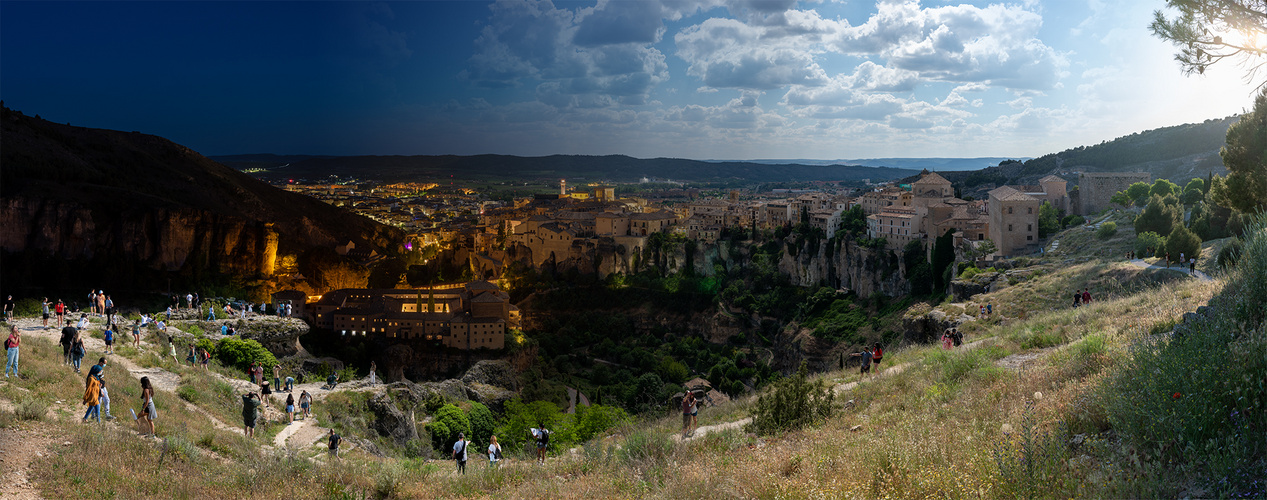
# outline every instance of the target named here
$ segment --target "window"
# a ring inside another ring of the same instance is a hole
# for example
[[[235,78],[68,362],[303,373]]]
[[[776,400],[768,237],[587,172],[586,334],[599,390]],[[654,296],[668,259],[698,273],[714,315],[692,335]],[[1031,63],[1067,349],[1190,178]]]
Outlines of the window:
[[[1008,226],[1008,231],[1013,231],[1013,227],[1010,223]]]
[[[1033,214],[1032,207],[1028,207],[1027,209],[1027,213],[1029,214]]]
[[[1027,224],[1027,231],[1033,231],[1033,229],[1032,224]]]
[[[984,234],[982,233],[978,233],[978,241],[982,241],[984,238]]]
[[[1027,235],[1027,239],[1028,241],[1032,241],[1033,240],[1033,236],[1031,235]]]
[[[1008,214],[1012,214],[1013,212],[1013,207],[1008,207]]]

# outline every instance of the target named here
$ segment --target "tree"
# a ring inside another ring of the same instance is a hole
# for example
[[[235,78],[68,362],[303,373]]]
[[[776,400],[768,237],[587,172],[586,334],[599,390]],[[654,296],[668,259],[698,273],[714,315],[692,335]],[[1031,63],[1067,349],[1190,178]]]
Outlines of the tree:
[[[1174,226],[1181,222],[1181,214],[1178,208],[1164,203],[1160,196],[1154,195],[1149,199],[1146,207],[1135,220],[1135,229],[1138,234],[1149,231],[1159,234],[1170,234]]]
[[[1166,239],[1155,232],[1148,231],[1137,234],[1135,249],[1137,257],[1143,258],[1164,250]]]
[[[1056,208],[1048,201],[1044,201],[1040,207],[1040,211],[1038,220],[1039,232],[1039,238],[1044,238],[1051,234],[1060,230],[1060,216]]]
[[[1189,230],[1181,225],[1177,225],[1167,238],[1165,246],[1167,252],[1170,253],[1172,259],[1178,260],[1182,253],[1185,259],[1198,257],[1201,249],[1201,241],[1199,237]]]
[[[487,406],[477,402],[471,402],[470,407],[466,413],[467,418],[470,424],[470,433],[469,437],[475,442],[480,443],[489,443],[489,438],[494,432],[496,423],[493,415]]]
[[[1253,112],[1245,115],[1228,129],[1226,143],[1220,154],[1229,173],[1225,182],[1214,186],[1213,195],[1218,204],[1246,213],[1267,212],[1267,88],[1255,96]]]
[[[433,446],[442,452],[452,449],[459,433],[469,434],[471,430],[470,421],[462,410],[452,404],[445,404],[433,414],[432,422],[427,425],[427,430],[431,434]]]
[[[1247,64],[1247,78],[1252,80],[1267,61],[1261,57],[1267,54],[1267,47],[1257,42],[1259,34],[1267,31],[1267,7],[1262,0],[1167,0],[1167,6],[1179,11],[1177,16],[1168,19],[1162,10],[1155,11],[1154,20],[1149,27],[1153,35],[1170,42],[1180,50],[1174,58],[1180,62],[1184,74],[1203,74],[1207,67],[1225,59],[1240,59]]]
[[[1149,193],[1151,187],[1149,184],[1142,182],[1136,182],[1129,186],[1126,191],[1127,196],[1131,199],[1135,206],[1142,207],[1148,203]]]
[[[371,270],[368,277],[368,286],[371,288],[395,288],[401,281],[407,270],[406,261],[396,258],[391,258],[383,261]]]
[[[1123,207],[1127,207],[1132,205],[1132,201],[1125,191],[1119,191],[1110,197],[1110,202],[1119,205]]]
[[[1205,180],[1198,178],[1193,178],[1184,186],[1181,198],[1185,205],[1192,205],[1204,199],[1205,193]]]
[[[1149,191],[1149,195],[1156,195],[1164,197],[1171,194],[1177,194],[1181,192],[1178,185],[1166,179],[1157,179],[1151,187]]]
[[[347,262],[343,262],[326,269],[320,275],[320,279],[323,286],[326,290],[335,290],[349,288],[361,288],[366,287],[369,271],[359,264]]]

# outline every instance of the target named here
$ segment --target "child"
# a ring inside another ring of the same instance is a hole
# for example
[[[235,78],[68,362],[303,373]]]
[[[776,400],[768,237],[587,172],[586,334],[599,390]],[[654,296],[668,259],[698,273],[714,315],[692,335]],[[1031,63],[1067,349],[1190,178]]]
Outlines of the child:
[[[99,398],[100,406],[100,412],[103,413],[106,420],[112,420],[116,417],[112,416],[110,409],[110,400],[105,380],[102,378],[100,381],[100,394]]]
[[[113,354],[112,346],[114,342],[114,332],[112,324],[108,324],[103,334],[105,346],[105,354]]]

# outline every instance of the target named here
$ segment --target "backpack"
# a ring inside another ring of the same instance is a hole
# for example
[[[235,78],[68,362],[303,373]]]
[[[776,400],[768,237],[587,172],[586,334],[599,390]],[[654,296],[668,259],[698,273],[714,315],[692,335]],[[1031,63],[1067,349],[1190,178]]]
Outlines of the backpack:
[[[6,350],[10,348],[11,348],[11,338],[6,338],[5,343],[4,341],[4,346]]]
[[[549,431],[543,428],[539,432],[538,442],[544,445],[548,445],[549,441]]]
[[[463,441],[462,447],[458,449],[454,450],[453,454],[456,460],[460,461],[464,461],[462,457],[463,457],[465,451],[467,446],[465,441]]]
[[[75,344],[72,348],[72,353],[78,356],[81,356],[85,354],[84,346],[81,342],[80,344]]]

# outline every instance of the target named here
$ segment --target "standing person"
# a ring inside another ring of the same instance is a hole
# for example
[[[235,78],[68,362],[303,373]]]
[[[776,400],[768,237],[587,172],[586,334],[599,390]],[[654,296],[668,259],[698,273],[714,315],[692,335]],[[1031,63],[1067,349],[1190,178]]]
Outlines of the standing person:
[[[54,306],[54,310],[56,318],[56,324],[60,325],[65,321],[65,317],[66,307],[62,300],[58,298],[56,305]]]
[[[874,357],[874,353],[865,347],[861,352],[851,354],[851,357],[861,357],[860,370],[860,375],[866,375],[870,373],[870,366]]]
[[[248,438],[253,438],[259,409],[261,402],[258,396],[254,393],[249,393],[242,396],[243,402],[243,406],[242,415],[244,423],[244,435]]]
[[[303,390],[299,398],[300,407],[305,419],[310,417],[310,409],[312,401],[312,396],[305,390]]]
[[[490,437],[490,442],[488,449],[489,463],[490,467],[496,467],[502,456],[502,451],[496,436],[494,435]]]
[[[941,338],[942,346],[944,350],[948,350],[952,348],[953,341],[951,337],[950,330],[948,329],[944,331],[944,332]]]
[[[201,304],[202,301],[200,296],[197,292],[193,292],[193,307],[195,308],[199,308]]]
[[[65,326],[63,327],[59,343],[62,347],[63,353],[63,364],[65,365],[70,364],[70,349],[77,332],[76,328],[72,326],[72,320],[65,320]]]
[[[881,348],[881,344],[876,341],[872,355],[872,363],[874,366],[874,372],[878,374],[880,370],[880,364],[883,358],[883,352]]]
[[[5,341],[6,360],[5,371],[5,377],[9,378],[9,371],[12,370],[14,376],[20,378],[18,373],[19,359],[19,352],[21,337],[16,325],[10,325],[10,331],[8,336]]]
[[[88,307],[95,315],[96,311],[96,291],[91,289],[90,288],[90,292],[88,296]]]
[[[465,438],[465,434],[459,431],[459,436],[453,447],[452,453],[457,465],[457,472],[460,474],[465,474],[465,467],[468,456],[467,455],[467,448],[469,443]]]
[[[1167,270],[1170,266],[1170,254],[1168,251],[1165,255],[1165,261]]]
[[[369,369],[369,373],[370,385],[372,386],[376,385],[376,363],[372,361]]]
[[[1079,292],[1075,289],[1075,291],[1073,295],[1073,306],[1074,308],[1078,308],[1081,304],[1080,305],[1081,299],[1081,293]]]
[[[12,295],[8,295],[4,303],[3,315],[6,322],[12,322],[12,316],[15,304]]]
[[[340,435],[336,434],[332,428],[328,435],[328,440],[329,442],[328,447],[330,456],[337,459],[339,456],[339,445],[342,439]]]
[[[255,379],[257,384],[262,385],[266,384],[267,382],[264,377],[264,369],[261,363],[257,362],[254,367],[255,373]]]
[[[48,321],[50,317],[50,310],[51,304],[46,296],[42,300],[42,318],[43,322],[42,325],[44,329],[48,329]]]
[[[259,385],[259,381],[256,377],[256,369],[259,363],[258,361],[252,363],[251,367],[247,370],[250,377],[250,382],[255,385]]]
[[[192,293],[187,293],[186,298],[187,308],[191,310],[194,308],[194,304],[193,300],[194,298]]]
[[[115,306],[111,298],[107,295],[104,300],[104,309],[106,316],[107,320],[107,324],[113,324],[113,319],[115,312]]]
[[[986,307],[987,309],[987,313],[988,315],[992,315],[992,303],[987,303]]]
[[[106,297],[103,290],[99,290],[96,299],[97,303],[96,308],[98,312],[98,317],[107,315],[106,302]]]
[[[87,410],[82,419],[84,423],[88,422],[90,417],[95,417],[96,421],[100,423],[100,399],[101,383],[96,377],[88,376],[85,380],[85,390],[82,403],[88,406]]]
[[[154,391],[147,375],[140,380],[141,388],[142,411],[138,421],[138,425],[142,436],[156,436],[154,423],[157,418],[157,413],[154,402]]]
[[[114,420],[110,410],[110,399],[104,378],[99,380],[100,386],[100,395],[99,399],[100,403],[100,413],[104,414],[104,417],[107,421]]]
[[[82,337],[77,331],[71,343],[70,351],[71,363],[76,373],[80,373],[81,361],[86,352]]]
[[[539,464],[543,464],[547,453],[549,442],[550,431],[545,427],[544,422],[541,422],[537,428],[529,429],[535,439],[536,447],[536,456]]]
[[[699,403],[698,398],[694,395],[693,391],[687,391],[691,393],[691,401],[692,403],[690,408],[691,414],[691,429],[692,435],[698,427],[698,415]]]
[[[139,344],[140,340],[140,324],[139,320],[134,322],[132,329],[132,334],[134,342],[134,348],[141,349]]]
[[[979,309],[980,316],[983,317],[986,315],[986,307],[985,305],[981,305]]]
[[[962,341],[963,337],[961,333],[955,327],[951,332],[952,340],[954,347],[959,347],[962,345]]]
[[[687,388],[681,402],[682,420],[682,434],[683,438],[689,437],[691,430],[691,409],[694,405],[694,394]]]
[[[1082,295],[1082,301],[1084,305],[1089,305],[1091,301],[1091,296],[1089,292],[1089,288],[1084,288]]]
[[[113,325],[108,323],[103,333],[103,338],[105,345],[105,354],[113,354],[114,332]]]
[[[260,385],[260,389],[261,399],[265,405],[271,407],[271,398],[272,392],[268,380],[263,380]]]
[[[280,371],[280,364],[275,364],[272,369],[273,373],[273,387],[281,388]]]
[[[191,344],[189,354],[185,360],[190,363],[191,367],[196,368],[198,359],[199,358],[196,345]]]
[[[287,397],[285,410],[288,416],[288,425],[293,424],[294,420],[295,406],[295,400],[293,394],[291,394]]]
[[[1190,274],[1195,275],[1195,261],[1196,261],[1195,257],[1191,257],[1189,261],[1190,270]],[[46,320],[47,318],[47,314],[45,314]]]

